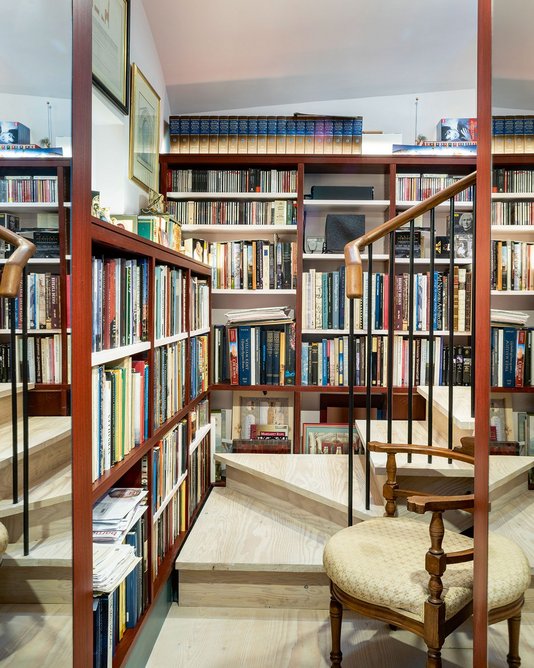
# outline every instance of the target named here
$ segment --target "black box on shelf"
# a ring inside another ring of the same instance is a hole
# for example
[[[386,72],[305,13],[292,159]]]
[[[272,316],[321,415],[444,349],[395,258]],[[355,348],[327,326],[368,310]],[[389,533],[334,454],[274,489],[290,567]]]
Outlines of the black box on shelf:
[[[324,200],[374,200],[374,186],[329,186],[315,185],[311,187],[311,199]]]

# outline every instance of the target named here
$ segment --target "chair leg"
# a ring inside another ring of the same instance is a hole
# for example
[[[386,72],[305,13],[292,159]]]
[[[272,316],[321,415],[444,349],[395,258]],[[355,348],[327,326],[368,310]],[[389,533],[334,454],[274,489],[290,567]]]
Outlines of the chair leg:
[[[330,654],[331,664],[331,668],[341,668],[342,654],[340,644],[341,646],[341,630],[343,611],[343,606],[331,595],[330,608],[331,636],[332,638],[332,650]]]
[[[441,651],[440,649],[432,648],[428,648],[427,653],[427,659],[426,668],[442,668]]]
[[[510,668],[519,668],[521,661],[519,654],[519,639],[520,635],[521,613],[506,620],[508,624],[509,644],[509,652],[507,656],[507,663]]]

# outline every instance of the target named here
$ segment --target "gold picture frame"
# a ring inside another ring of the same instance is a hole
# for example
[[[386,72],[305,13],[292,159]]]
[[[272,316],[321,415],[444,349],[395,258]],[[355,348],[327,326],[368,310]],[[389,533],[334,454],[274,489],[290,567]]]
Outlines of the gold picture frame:
[[[130,143],[129,166],[129,178],[147,190],[159,191],[159,148],[160,126],[160,98],[136,64],[132,64],[132,77],[130,115]]]

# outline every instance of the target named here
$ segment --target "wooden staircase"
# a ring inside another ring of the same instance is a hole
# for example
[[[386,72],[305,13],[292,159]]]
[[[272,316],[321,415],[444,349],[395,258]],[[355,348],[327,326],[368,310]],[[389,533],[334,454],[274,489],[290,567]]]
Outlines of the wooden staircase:
[[[12,469],[11,384],[0,384],[0,521],[5,525],[9,535],[9,544],[0,566],[0,604],[52,604],[71,603],[71,521],[71,421],[69,417],[29,417],[29,464],[30,480],[29,499],[30,553],[25,557],[23,547],[22,456],[22,420],[18,426],[18,443],[19,501],[14,504],[12,494]],[[21,403],[22,387],[18,386],[18,403]],[[18,415],[23,414],[20,405]]]
[[[217,454],[216,459],[226,466],[227,487],[214,489],[177,559],[179,602],[181,606],[312,608],[328,609],[329,591],[322,565],[323,548],[330,535],[347,525],[347,456],[303,455],[257,455]],[[527,551],[534,574],[534,549],[530,546],[534,512],[534,492],[527,490],[527,472],[532,466],[532,459],[525,457],[491,456],[490,461],[491,529],[515,539]],[[408,480],[410,489],[425,488],[444,494],[472,492],[473,487],[473,467],[456,462],[450,464],[438,458],[429,465],[426,456],[414,456],[412,463],[400,463],[398,469],[399,480]],[[385,473],[385,459],[372,452],[371,463],[371,505],[365,509],[363,456],[354,457],[354,523],[384,514],[380,491]],[[446,437],[441,430],[446,423],[448,407],[440,388],[434,388],[434,443],[446,446]],[[454,413],[455,435],[471,435],[474,427],[465,396],[458,392],[461,408]],[[463,532],[472,526],[472,514],[459,511],[448,518],[449,525]],[[412,442],[427,444],[426,422],[414,424]],[[394,442],[406,442],[406,422],[394,421],[393,427]],[[386,422],[372,421],[371,436],[374,440],[385,440]],[[357,428],[361,438],[365,441],[365,421],[358,421]],[[442,412],[444,420],[436,419],[437,412]],[[428,521],[427,516],[416,516],[422,521]]]

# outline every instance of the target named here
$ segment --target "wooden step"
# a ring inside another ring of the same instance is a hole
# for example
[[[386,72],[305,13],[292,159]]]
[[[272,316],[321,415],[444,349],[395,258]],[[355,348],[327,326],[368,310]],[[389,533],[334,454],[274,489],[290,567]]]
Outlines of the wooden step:
[[[11,383],[0,383],[0,425],[6,424],[11,422],[12,409],[11,390]],[[19,418],[22,414],[22,383],[17,383],[16,387],[17,391],[17,410]],[[28,389],[30,390],[34,388],[34,384],[29,384]]]
[[[493,506],[489,516],[489,527],[490,531],[498,533],[507,537],[522,547],[529,560],[533,577],[534,575],[534,491],[526,489],[521,495],[517,496],[496,510]]]
[[[216,453],[215,459],[226,466],[227,487],[259,499],[269,504],[285,509],[287,504],[294,508],[299,508],[335,523],[341,527],[346,526],[348,497],[347,484],[347,455],[280,455],[258,454],[222,454]],[[364,465],[360,457],[356,455],[354,463],[354,482],[353,513],[356,521],[383,515],[383,503],[381,493],[375,485],[372,486],[371,506],[369,510],[365,510],[365,482]]]
[[[72,602],[72,539],[71,534],[67,533],[40,540],[30,541],[30,552],[29,556],[24,556],[22,543],[9,544],[0,566],[0,604],[18,603],[31,604],[44,603],[67,604]]]
[[[72,509],[71,505],[72,493],[71,487],[72,483],[71,466],[70,463],[56,472],[49,478],[31,487],[29,491],[29,508],[30,540],[44,539],[54,535],[66,533],[71,530],[72,514]],[[19,502],[14,505],[10,499],[0,500],[0,520],[5,526],[8,532],[10,542],[14,543],[22,540],[23,532],[23,505],[21,493],[19,495]]]
[[[227,488],[214,488],[177,558],[175,567],[179,572],[179,602],[181,606],[271,607],[326,609],[329,599],[328,583],[322,564],[323,549],[328,538],[340,528],[334,523],[317,517],[297,507],[292,513],[274,508],[252,497]]]
[[[459,386],[453,387],[453,425],[461,432],[465,432],[465,435],[473,435],[475,427],[475,420],[471,412],[471,387]],[[435,423],[438,417],[444,418],[446,422],[449,414],[449,388],[443,386],[433,387],[433,403],[434,411],[433,418]],[[417,391],[428,403],[429,395],[429,388],[424,386],[418,386]],[[440,430],[443,435],[447,435],[447,427]]]
[[[30,486],[48,478],[71,460],[71,417],[30,417],[29,425]],[[11,425],[0,425],[0,499],[10,499],[12,494],[12,464],[13,460],[12,447],[12,434]],[[18,440],[18,457],[19,489],[22,489],[22,427],[19,425]]]

